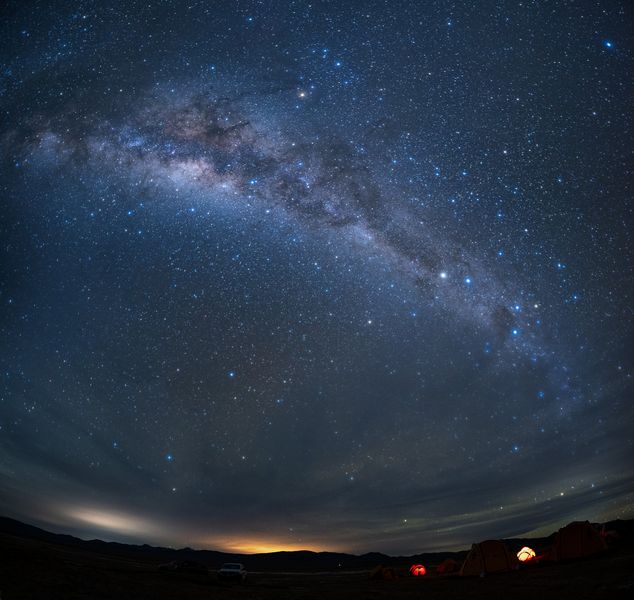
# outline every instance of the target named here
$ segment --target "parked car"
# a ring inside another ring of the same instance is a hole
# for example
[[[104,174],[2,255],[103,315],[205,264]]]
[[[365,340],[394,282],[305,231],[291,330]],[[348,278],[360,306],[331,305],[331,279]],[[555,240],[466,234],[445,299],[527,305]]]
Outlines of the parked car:
[[[224,563],[217,573],[218,578],[222,580],[230,580],[244,582],[247,577],[247,572],[243,564],[237,563]]]

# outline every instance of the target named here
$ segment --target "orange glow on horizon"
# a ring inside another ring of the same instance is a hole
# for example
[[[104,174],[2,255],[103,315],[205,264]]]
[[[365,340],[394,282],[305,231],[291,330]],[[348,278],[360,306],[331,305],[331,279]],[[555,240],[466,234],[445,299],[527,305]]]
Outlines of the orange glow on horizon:
[[[117,536],[133,536],[142,543],[161,544],[176,548],[185,546],[231,553],[248,554],[301,551],[321,552],[326,551],[338,552],[346,550],[334,547],[330,543],[323,544],[315,540],[286,539],[282,536],[268,536],[259,531],[255,537],[244,534],[212,536],[208,535],[201,537],[188,531],[185,527],[178,528],[175,524],[159,520],[151,520],[131,513],[94,506],[72,506],[60,510],[59,524],[69,526],[87,526],[99,530],[89,534],[104,538],[103,532],[108,532],[107,539],[117,539]]]
[[[410,573],[414,576],[422,576],[426,575],[426,568],[421,564],[415,564],[410,567]]]
[[[226,538],[222,539],[205,539],[200,541],[201,546],[210,549],[226,552],[230,552],[244,554],[253,554],[279,552],[306,551],[318,552],[327,551],[339,551],[328,547],[320,546],[309,543],[297,542],[288,542],[281,540],[277,540],[270,538],[242,538],[238,537],[230,539]]]

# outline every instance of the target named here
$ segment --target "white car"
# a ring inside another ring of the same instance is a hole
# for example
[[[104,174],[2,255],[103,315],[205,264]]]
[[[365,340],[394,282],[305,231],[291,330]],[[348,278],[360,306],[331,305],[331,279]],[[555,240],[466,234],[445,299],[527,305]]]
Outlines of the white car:
[[[243,564],[239,563],[224,563],[217,573],[219,579],[227,580],[231,580],[243,582],[247,579],[247,572]]]

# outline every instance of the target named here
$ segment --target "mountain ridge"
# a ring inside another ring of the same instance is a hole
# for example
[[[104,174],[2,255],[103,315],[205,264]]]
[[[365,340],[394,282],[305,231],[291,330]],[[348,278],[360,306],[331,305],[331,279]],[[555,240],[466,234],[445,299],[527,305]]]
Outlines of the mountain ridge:
[[[287,569],[292,570],[304,569],[309,570],[353,570],[371,568],[379,564],[392,565],[417,562],[432,564],[437,563],[447,558],[462,559],[469,550],[422,553],[404,556],[393,556],[378,552],[369,552],[359,555],[326,551],[316,552],[308,550],[282,551],[267,553],[243,554],[204,549],[199,550],[186,547],[179,549],[157,546],[109,542],[98,539],[86,540],[67,534],[56,533],[7,517],[0,516],[0,533],[47,543],[56,544],[93,553],[164,562],[175,560],[193,560],[211,566],[218,566],[224,562],[241,562],[247,564],[250,569],[277,570]],[[513,538],[504,540],[514,551],[524,545],[530,545],[536,549],[545,548],[552,539],[554,532],[550,536],[541,538]]]

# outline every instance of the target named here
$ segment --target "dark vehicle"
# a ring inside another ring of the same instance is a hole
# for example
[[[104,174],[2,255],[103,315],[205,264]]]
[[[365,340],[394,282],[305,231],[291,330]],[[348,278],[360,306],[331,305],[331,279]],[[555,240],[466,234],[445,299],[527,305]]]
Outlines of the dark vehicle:
[[[237,563],[224,563],[217,573],[218,578],[222,580],[229,580],[242,582],[246,581],[247,576],[247,572],[245,569],[243,564]]]

